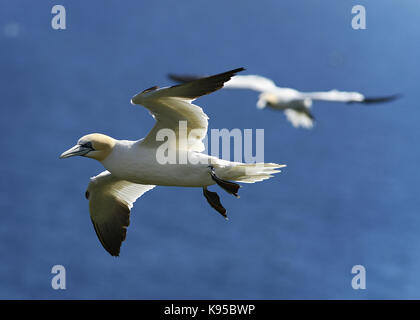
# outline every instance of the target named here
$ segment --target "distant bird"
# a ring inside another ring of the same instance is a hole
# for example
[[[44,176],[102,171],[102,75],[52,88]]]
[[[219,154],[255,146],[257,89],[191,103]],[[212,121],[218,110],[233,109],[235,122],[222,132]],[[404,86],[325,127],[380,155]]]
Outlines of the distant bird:
[[[256,75],[236,75],[229,81],[225,83],[224,88],[243,89],[250,89],[260,92],[259,98],[257,104],[257,108],[261,109],[268,107],[284,111],[287,118],[294,127],[312,128],[314,123],[314,117],[310,109],[314,100],[337,102],[356,103],[368,104],[389,102],[395,99],[400,95],[395,95],[373,98],[366,97],[362,94],[357,92],[349,92],[333,90],[324,92],[301,92],[294,89],[278,87],[272,80],[262,76]],[[169,78],[176,82],[183,83],[199,79],[202,76],[169,74]]]
[[[75,146],[61,154],[60,158],[66,158],[78,155],[99,160],[107,170],[92,178],[86,192],[86,197],[89,201],[90,215],[97,235],[104,248],[113,256],[119,256],[121,244],[125,240],[129,219],[130,210],[138,197],[157,186],[202,187],[204,195],[210,205],[226,218],[226,209],[222,206],[218,194],[208,190],[208,186],[216,184],[229,193],[237,197],[239,186],[236,182],[252,183],[268,179],[283,166],[274,163],[248,164],[228,161],[204,154],[204,145],[202,141],[207,132],[208,118],[201,108],[191,103],[194,99],[220,89],[235,74],[245,69],[240,68],[180,85],[164,88],[152,87],[134,96],[131,100],[131,104],[141,104],[149,110],[157,122],[146,137],[137,141],[117,140],[103,134],[94,133],[81,137]],[[158,155],[159,150],[163,143],[167,143],[171,150],[176,152],[177,159],[187,159],[190,161],[161,164]],[[158,137],[160,130],[171,129],[177,139],[164,141]],[[187,137],[179,133],[180,121],[186,121]]]

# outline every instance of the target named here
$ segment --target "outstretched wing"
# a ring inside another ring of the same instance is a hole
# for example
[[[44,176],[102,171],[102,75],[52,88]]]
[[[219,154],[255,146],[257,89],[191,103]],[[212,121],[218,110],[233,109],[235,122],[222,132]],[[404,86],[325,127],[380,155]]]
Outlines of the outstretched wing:
[[[388,96],[374,97],[366,97],[362,94],[358,92],[350,92],[334,90],[323,92],[318,92],[300,93],[305,98],[309,98],[313,100],[317,100],[337,102],[358,103],[370,104],[377,103],[383,103],[392,101],[398,98],[400,96],[397,94]]]
[[[242,75],[240,76],[236,76],[226,83],[224,87],[227,88],[248,89],[253,90],[260,92],[268,92],[278,89],[274,82],[270,79],[262,76],[256,75]]]
[[[331,91],[319,92],[311,92],[305,93],[303,92],[301,93],[302,97],[307,98],[314,100],[328,101],[337,102],[348,102],[352,101],[355,102],[362,102],[364,98],[364,97],[361,93],[355,92],[350,92],[334,90],[329,90]]]
[[[253,90],[260,92],[272,91],[277,88],[275,84],[272,80],[262,76],[256,75],[237,75],[224,84],[224,88],[242,89],[246,89]],[[182,83],[186,83],[192,81],[203,78],[202,76],[192,75],[187,75],[169,74],[168,77],[172,80],[176,82]]]
[[[178,149],[196,151],[200,152],[204,150],[204,145],[202,142],[207,132],[208,122],[208,117],[200,107],[191,103],[197,98],[215,91],[223,87],[224,83],[228,81],[238,72],[245,69],[239,68],[227,72],[208,77],[203,78],[182,84],[157,90],[145,91],[133,97],[131,101],[134,104],[140,104],[144,106],[149,110],[156,121],[155,125],[143,141],[142,144],[149,146],[156,147],[163,142],[157,141],[157,135],[160,130],[169,129],[173,131],[177,138],[174,147]],[[180,135],[179,131],[180,125],[186,125],[186,135]]]
[[[86,197],[89,201],[89,207],[91,219],[98,238],[105,249],[113,256],[118,256],[120,251],[121,244],[126,239],[126,230],[129,224],[129,215],[134,202],[142,195],[156,186],[137,184],[116,178],[109,171],[105,171],[91,179],[86,192]]]

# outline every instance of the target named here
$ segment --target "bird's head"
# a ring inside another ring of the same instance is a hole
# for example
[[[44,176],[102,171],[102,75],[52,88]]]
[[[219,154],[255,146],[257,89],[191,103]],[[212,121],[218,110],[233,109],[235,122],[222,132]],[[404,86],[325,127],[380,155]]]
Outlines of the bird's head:
[[[79,139],[76,145],[68,150],[64,152],[60,155],[60,159],[66,158],[74,156],[82,156],[92,158],[101,161],[105,159],[111,152],[115,144],[115,139],[105,135],[97,133],[86,135]]]

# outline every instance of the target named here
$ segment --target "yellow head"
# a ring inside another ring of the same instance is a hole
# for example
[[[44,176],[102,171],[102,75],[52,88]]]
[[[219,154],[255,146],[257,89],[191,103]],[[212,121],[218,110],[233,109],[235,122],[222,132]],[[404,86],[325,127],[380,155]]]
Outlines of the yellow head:
[[[79,139],[76,145],[68,150],[64,152],[60,155],[60,159],[75,156],[82,156],[91,158],[95,159],[99,161],[103,161],[111,152],[115,145],[115,139],[112,138],[103,134],[95,133],[86,135]]]

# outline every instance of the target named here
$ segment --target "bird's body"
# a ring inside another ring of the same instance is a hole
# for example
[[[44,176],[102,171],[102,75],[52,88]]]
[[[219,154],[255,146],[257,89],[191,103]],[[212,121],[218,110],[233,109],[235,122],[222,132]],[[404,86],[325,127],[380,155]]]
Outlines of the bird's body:
[[[177,151],[176,156],[177,162],[163,165],[156,159],[156,154],[157,150],[142,144],[143,139],[136,141],[131,141],[123,140],[117,141],[114,148],[107,158],[101,161],[104,167],[115,176],[121,179],[140,184],[150,184],[166,186],[200,187],[209,186],[215,184],[208,173],[208,168],[210,164],[216,169],[220,178],[227,180],[232,180],[237,181],[244,173],[241,166],[244,164],[224,160],[194,151]]]
[[[224,88],[237,89],[248,89],[260,92],[256,107],[260,109],[269,108],[283,111],[288,119],[294,127],[312,128],[314,124],[314,116],[312,115],[311,108],[313,101],[322,101],[369,104],[374,103],[381,103],[391,101],[395,99],[397,95],[369,98],[358,92],[353,92],[333,90],[321,92],[303,92],[290,88],[278,87],[272,80],[262,76],[256,75],[237,75],[224,84]],[[169,76],[172,80],[183,83],[201,78],[200,76],[184,75],[176,75],[170,74]]]
[[[126,230],[129,224],[129,214],[134,202],[143,194],[156,186],[203,187],[203,194],[211,206],[226,217],[226,210],[221,204],[217,193],[206,190],[209,185],[217,184],[226,191],[236,196],[240,186],[232,181],[251,183],[268,179],[284,165],[270,163],[248,164],[224,160],[202,153],[204,146],[202,142],[207,132],[208,118],[201,108],[191,103],[196,98],[217,90],[236,73],[244,69],[236,69],[182,85],[159,89],[155,87],[147,89],[133,97],[131,102],[135,105],[141,104],[149,110],[156,121],[155,125],[146,137],[137,141],[117,140],[103,134],[94,133],[82,137],[75,146],[63,153],[59,158],[64,158],[79,155],[95,159],[101,162],[106,170],[91,179],[86,192],[86,197],[89,201],[90,214],[97,235],[104,248],[113,256],[119,255],[121,243],[125,240]]]

